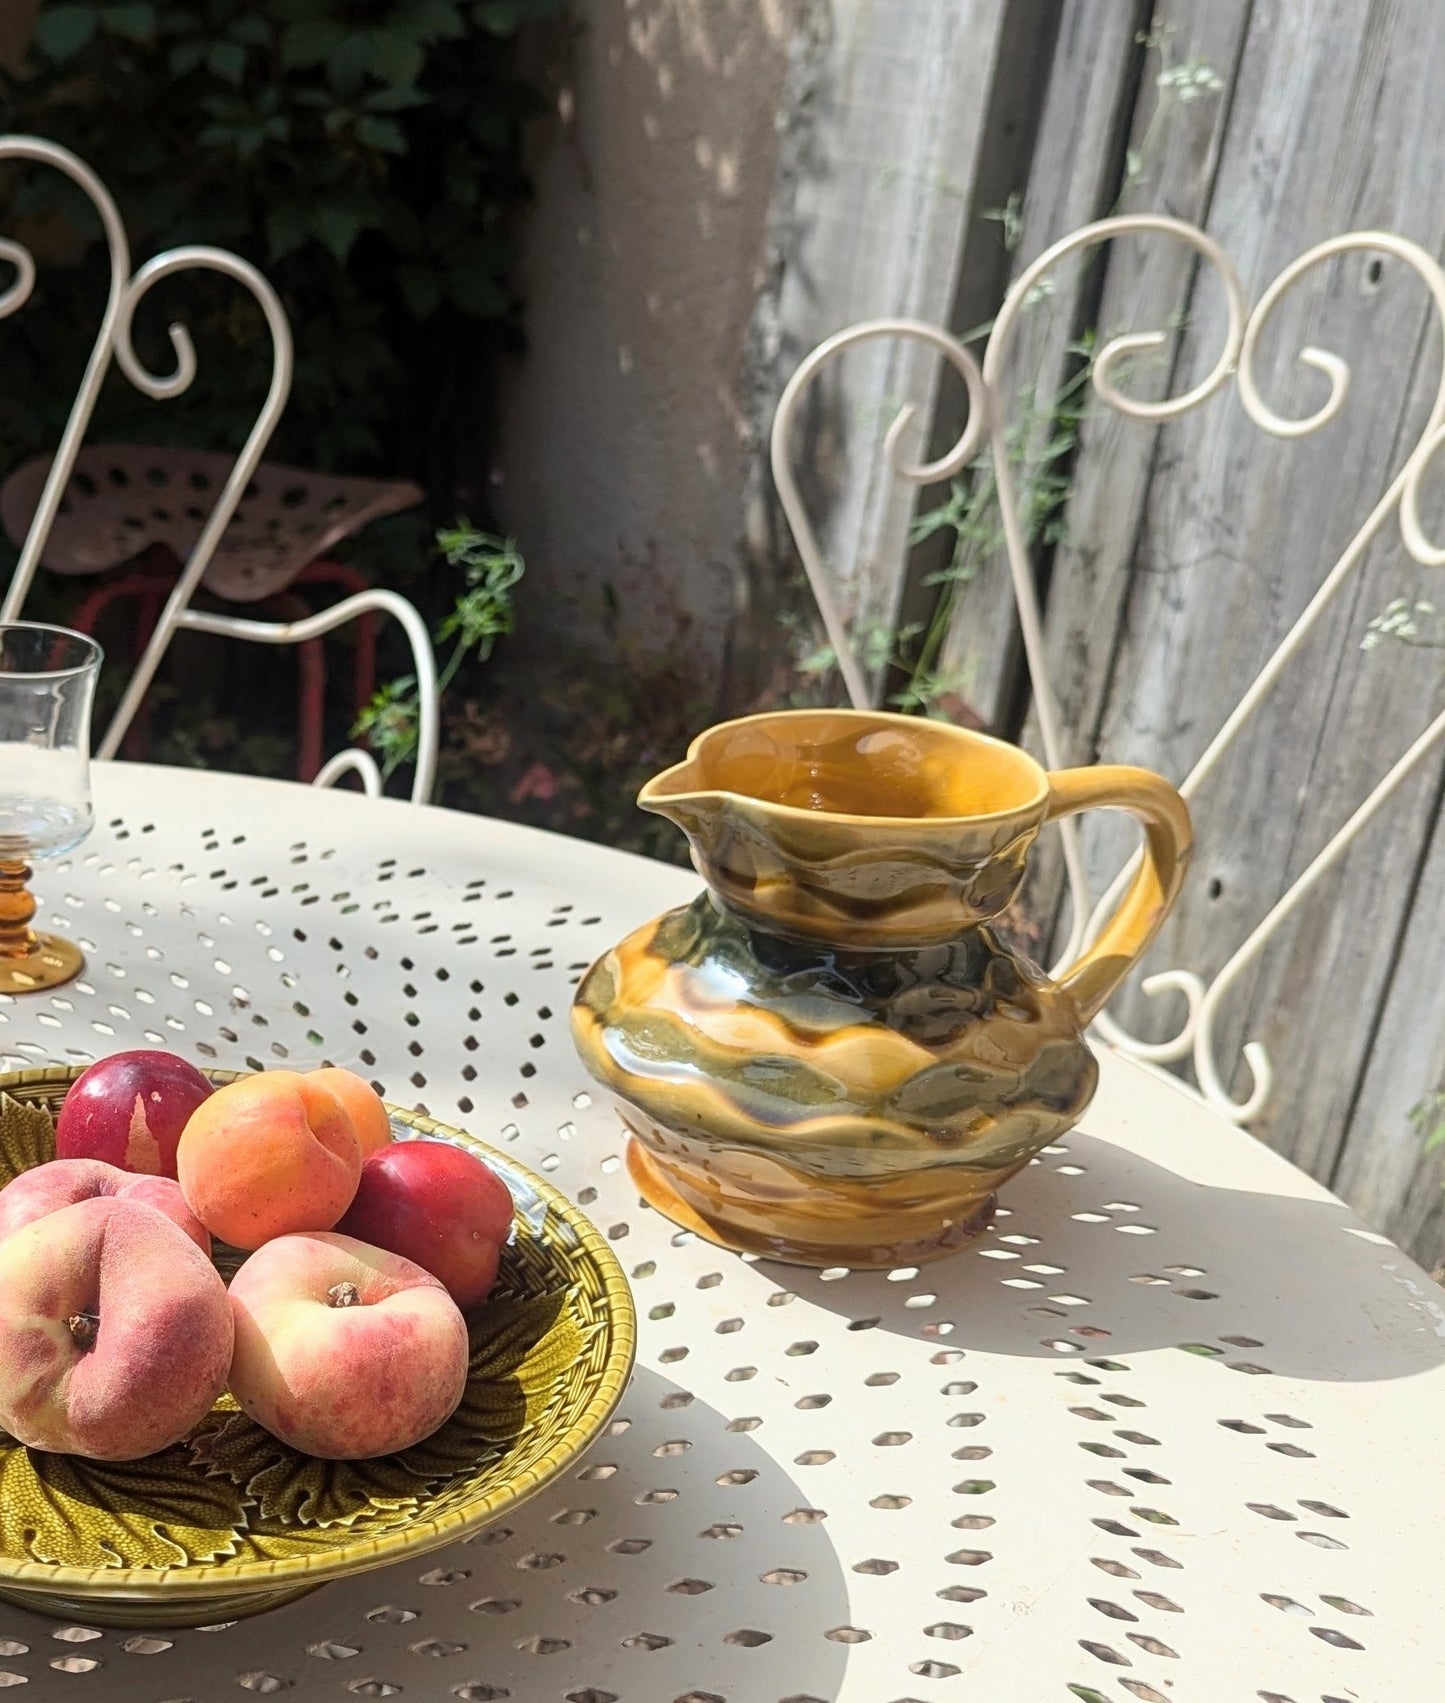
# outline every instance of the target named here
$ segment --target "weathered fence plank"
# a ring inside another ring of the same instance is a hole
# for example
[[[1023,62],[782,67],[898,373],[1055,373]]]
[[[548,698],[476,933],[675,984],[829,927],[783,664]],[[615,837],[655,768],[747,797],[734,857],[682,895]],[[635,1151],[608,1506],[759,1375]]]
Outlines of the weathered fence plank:
[[[1282,304],[1264,355],[1263,391],[1285,414],[1302,415],[1320,402],[1322,381],[1296,365],[1297,350],[1309,342],[1342,353],[1356,367],[1356,384],[1340,420],[1292,447],[1261,436],[1231,395],[1158,432],[1110,417],[1087,428],[1069,520],[1074,543],[1057,558],[1047,615],[1058,689],[1079,761],[1105,756],[1184,774],[1408,453],[1439,378],[1438,338],[1420,286],[1402,266],[1352,256],[1318,271]],[[1383,8],[1358,0],[1321,0],[1307,11],[1257,4],[1249,15],[1229,102],[1220,102],[1218,176],[1204,205],[1162,204],[1198,217],[1236,260],[1252,296],[1309,243],[1369,223],[1411,234],[1433,253],[1445,246],[1445,220],[1433,187],[1445,166],[1445,138],[1428,117],[1433,71],[1445,49],[1445,18],[1426,0]],[[1214,972],[1420,727],[1439,661],[1422,653],[1382,659],[1358,651],[1368,616],[1418,582],[1393,531],[1384,539],[1200,800],[1201,842],[1196,875],[1152,960]],[[1246,1035],[1264,1039],[1277,1063],[1276,1097],[1256,1127],[1272,1144],[1379,1210],[1384,1197],[1370,1182],[1367,1150],[1338,1163],[1345,1136],[1364,1144],[1383,1112],[1379,1075],[1366,1069],[1375,1007],[1386,997],[1396,946],[1416,901],[1414,926],[1439,940],[1443,914],[1421,915],[1414,873],[1437,806],[1439,766],[1411,784],[1241,988],[1220,1026],[1220,1059],[1227,1064]],[[1220,301],[1207,284],[1193,292],[1173,389],[1195,383],[1215,358],[1223,332]],[[1111,264],[1101,322],[1106,329],[1167,323],[1168,308],[1154,296],[1141,314],[1117,259]],[[1101,825],[1084,836],[1095,879],[1102,881],[1127,847],[1127,835]],[[1118,1009],[1134,1027],[1156,1034],[1169,1023],[1135,988]],[[1420,1016],[1426,1031],[1414,1098],[1431,1085],[1439,1012]],[[1189,48],[1220,68],[1219,48],[1196,36]],[[1221,27],[1222,8],[1194,27]]]
[[[1076,763],[1096,761],[1113,654],[1126,614],[1141,521],[1159,455],[1174,456],[1176,425],[1156,429],[1101,408],[1083,428],[1067,516],[1067,535],[1051,563],[1047,600],[1051,676],[1065,734],[1065,761]],[[1154,397],[1189,386],[1181,368],[1191,343],[1205,351],[1196,379],[1212,364],[1221,338],[1223,294],[1216,280],[1200,276],[1193,251],[1167,238],[1127,239],[1094,258],[1104,272],[1097,322],[1102,334],[1170,327],[1188,315],[1199,336],[1176,339],[1160,367],[1140,377],[1139,392]],[[1139,162],[1133,187],[1120,186],[1122,211],[1168,211],[1193,223],[1206,221],[1230,104],[1222,96],[1170,102],[1166,117],[1159,118],[1161,65],[1155,58],[1142,84],[1130,128],[1130,146]],[[1247,0],[1203,9],[1173,3],[1158,8],[1157,30],[1167,35],[1171,59],[1211,67],[1226,85],[1240,55],[1250,10]],[[1052,915],[1063,880],[1056,840],[1042,849],[1033,895],[1040,915]],[[1034,251],[1067,234],[1067,228],[1037,233]],[[1037,745],[1031,722],[1024,739]]]
[[[1366,1218],[1419,1253],[1428,1266],[1445,1265],[1445,1145],[1426,1153],[1421,1142],[1425,1130],[1445,1119],[1445,1103],[1438,1103],[1418,1126],[1410,1114],[1425,1101],[1427,1091],[1445,1089],[1445,977],[1441,973],[1445,927],[1445,835],[1439,819],[1398,951],[1387,996],[1379,1008],[1374,1041],[1332,1182]]]
[[[776,344],[784,376],[823,337],[855,321],[882,314],[945,320],[954,296],[1007,9],[1006,0],[964,0],[940,7],[931,0],[839,0],[815,98],[810,167],[797,181],[795,202],[784,221],[784,263],[776,306]],[[890,477],[881,453],[882,438],[901,404],[911,400],[918,409],[915,454],[930,430],[936,382],[933,359],[913,344],[881,341],[853,352],[822,377],[811,395],[796,450],[823,545],[856,632],[891,630],[900,598],[913,495]]]
[[[1015,181],[1009,188],[1022,196],[1023,245],[1016,256],[1015,275],[1050,241],[1112,211],[1118,195],[1123,148],[1133,107],[1142,50],[1136,38],[1149,22],[1150,1],[1101,7],[1089,0],[1066,0],[1027,182]],[[1019,675],[1021,652],[1015,609],[1005,563],[999,554],[962,591],[940,653],[939,674],[990,726],[1006,725]],[[1043,404],[1058,395],[1073,367],[1066,350],[1071,337],[1087,325],[1098,300],[1101,268],[1069,271],[1041,309],[1021,322],[1006,379],[1012,391],[1028,385]],[[975,322],[955,315],[956,329],[967,332]]]
[[[705,703],[720,674],[735,603],[734,558],[744,477],[743,424],[750,404],[743,348],[756,311],[765,228],[783,143],[778,117],[807,76],[813,43],[804,26],[813,0],[714,0],[705,7],[579,0],[546,59],[555,116],[532,130],[528,162],[538,201],[523,234],[517,281],[527,305],[527,359],[502,364],[496,379],[497,453],[473,468],[474,499],[522,542],[528,562],[528,615],[517,638],[540,667],[588,650],[606,666],[643,670],[683,653]]]

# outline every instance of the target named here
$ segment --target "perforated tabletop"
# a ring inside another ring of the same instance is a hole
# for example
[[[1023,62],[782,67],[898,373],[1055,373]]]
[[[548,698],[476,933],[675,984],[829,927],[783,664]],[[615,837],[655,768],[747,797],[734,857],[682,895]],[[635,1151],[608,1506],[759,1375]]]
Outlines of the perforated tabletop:
[[[942,1265],[885,1273],[812,1272],[743,1260],[676,1232],[627,1187],[617,1119],[589,1090],[566,1032],[572,985],[588,961],[630,927],[697,889],[688,873],[480,818],[206,773],[97,765],[98,831],[75,856],[40,871],[41,922],[80,938],[91,962],[81,983],[0,1006],[0,1057],[7,1068],[159,1044],[214,1066],[348,1064],[373,1077],[390,1097],[509,1146],[586,1206],[631,1271],[642,1321],[638,1371],[613,1425],[582,1465],[499,1526],[416,1564],[362,1575],[260,1618],[206,1631],[139,1634],[61,1625],[0,1604],[0,1684],[36,1699],[207,1703],[245,1693],[539,1703],[916,1703],[965,1696],[995,1703],[1230,1703],[1427,1703],[1445,1671],[1445,1628],[1436,1585],[1445,1518],[1445,1297],[1414,1264],[1304,1176],[1168,1084],[1111,1055],[1084,1125],[1013,1182],[991,1232]]]

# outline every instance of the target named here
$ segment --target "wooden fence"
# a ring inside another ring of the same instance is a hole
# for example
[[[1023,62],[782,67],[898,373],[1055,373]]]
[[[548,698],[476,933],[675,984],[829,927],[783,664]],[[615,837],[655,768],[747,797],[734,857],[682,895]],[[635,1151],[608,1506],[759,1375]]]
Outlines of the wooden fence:
[[[1107,1],[896,0],[891,6],[838,5],[832,64],[851,69],[851,94],[827,106],[839,168],[799,189],[792,264],[779,295],[779,372],[821,336],[855,318],[910,313],[964,330],[987,318],[1015,269],[1077,225],[1115,210],[1168,212],[1203,225],[1235,259],[1252,300],[1304,247],[1350,228],[1385,227],[1445,254],[1445,126],[1439,122],[1438,73],[1445,61],[1445,9],[1434,0]],[[1049,642],[1071,761],[1133,760],[1182,777],[1312,593],[1414,444],[1440,379],[1441,328],[1422,284],[1404,265],[1356,254],[1315,270],[1281,306],[1263,353],[1262,382],[1273,407],[1303,416],[1323,400],[1323,379],[1298,365],[1298,350],[1314,343],[1350,361],[1355,381],[1340,419],[1298,444],[1262,436],[1228,387],[1202,410],[1159,428],[1086,408],[1074,449],[1052,464],[1071,476],[1056,539],[1038,550]],[[1236,992],[1220,1028],[1221,1058],[1237,1060],[1243,1039],[1262,1039],[1276,1064],[1276,1091],[1256,1130],[1431,1264],[1445,1259],[1445,1151],[1425,1154],[1413,1110],[1445,1079],[1445,762],[1412,780]],[[1369,619],[1396,597],[1431,597],[1432,576],[1412,565],[1391,525],[1199,803],[1199,855],[1186,895],[1151,962],[1214,972],[1439,706],[1445,653],[1397,645],[1361,650]],[[908,553],[912,495],[886,478],[880,439],[902,400],[918,403],[936,449],[955,439],[963,405],[917,348],[896,346],[850,357],[811,418],[812,502],[862,628],[934,619],[951,531]],[[1012,376],[1032,440],[1061,435],[1053,402],[1078,366],[1068,347],[1086,333],[1176,327],[1166,363],[1136,387],[1180,393],[1210,369],[1223,340],[1223,292],[1183,246],[1156,238],[1125,242],[1064,274],[1026,322]],[[1032,731],[1003,559],[985,547],[947,615],[938,673],[996,729],[1030,742]],[[1085,835],[1096,892],[1127,852],[1127,836],[1106,820]],[[1063,908],[1057,855],[1045,856],[1028,900],[1047,933]],[[1173,1014],[1134,989],[1117,1008],[1136,1033],[1170,1033]]]

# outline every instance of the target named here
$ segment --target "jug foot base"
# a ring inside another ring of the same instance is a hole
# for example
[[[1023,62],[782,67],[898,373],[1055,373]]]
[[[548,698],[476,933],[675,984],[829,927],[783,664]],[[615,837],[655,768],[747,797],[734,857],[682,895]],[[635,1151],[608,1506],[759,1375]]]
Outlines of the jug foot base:
[[[860,1221],[858,1244],[806,1242],[775,1233],[753,1232],[734,1224],[725,1224],[706,1218],[683,1198],[639,1140],[629,1134],[625,1156],[630,1178],[647,1203],[679,1226],[712,1243],[735,1252],[754,1254],[784,1263],[823,1269],[845,1265],[853,1269],[886,1269],[938,1260],[960,1249],[988,1227],[993,1218],[998,1196],[990,1193],[968,1217],[914,1239],[902,1239],[883,1246],[865,1241],[867,1226]]]

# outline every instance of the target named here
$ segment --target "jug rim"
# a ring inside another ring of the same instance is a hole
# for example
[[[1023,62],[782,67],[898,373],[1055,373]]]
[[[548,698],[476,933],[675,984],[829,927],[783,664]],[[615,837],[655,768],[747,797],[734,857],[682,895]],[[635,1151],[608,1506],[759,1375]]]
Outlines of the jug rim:
[[[887,826],[916,831],[922,823],[941,828],[953,824],[983,824],[1019,818],[1030,819],[1045,809],[1049,793],[1049,774],[1031,754],[1005,739],[955,724],[891,711],[823,706],[756,712],[715,723],[692,737],[684,758],[662,770],[646,782],[637,794],[638,807],[664,813],[664,806],[708,798],[734,798],[786,819],[833,822],[842,825],[877,828]],[[986,746],[1006,755],[1031,775],[1036,785],[1028,797],[998,809],[925,815],[897,815],[813,809],[781,802],[729,787],[700,785],[671,792],[661,791],[664,782],[696,762],[704,745],[718,735],[752,724],[798,721],[828,717],[915,732],[924,728],[967,746]]]

